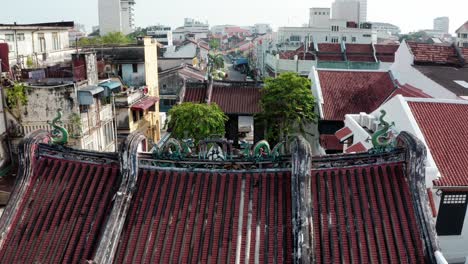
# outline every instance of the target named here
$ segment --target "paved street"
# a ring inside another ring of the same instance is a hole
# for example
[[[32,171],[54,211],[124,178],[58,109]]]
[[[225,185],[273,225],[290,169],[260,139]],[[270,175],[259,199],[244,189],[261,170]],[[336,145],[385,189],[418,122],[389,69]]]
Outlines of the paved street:
[[[225,64],[225,65],[228,70],[228,79],[226,80],[235,81],[245,81],[245,79],[246,75],[234,70],[232,62],[227,56],[224,56]]]

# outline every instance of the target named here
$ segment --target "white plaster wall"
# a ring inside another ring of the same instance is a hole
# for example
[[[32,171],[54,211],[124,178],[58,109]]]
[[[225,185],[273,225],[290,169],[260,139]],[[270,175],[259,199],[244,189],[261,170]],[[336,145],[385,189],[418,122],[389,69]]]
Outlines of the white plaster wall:
[[[143,63],[141,63],[137,65],[138,72],[136,73],[133,72],[133,65],[131,64],[123,64],[122,67],[122,78],[125,84],[129,85],[130,86],[136,86],[134,87],[144,86],[146,82],[145,79],[145,68]]]
[[[164,53],[164,57],[167,58],[192,58],[196,56],[197,47],[194,43],[190,43],[188,44],[183,46],[176,50],[174,46],[173,49],[169,49]]]
[[[17,41],[8,42],[10,48],[10,52],[9,57],[12,62],[16,63],[17,50],[19,56],[30,56],[34,53],[42,53],[40,50],[39,34],[44,34],[45,41],[46,45],[46,52],[50,54],[65,50],[69,48],[69,35],[67,29],[51,29],[49,30],[40,30],[36,31],[30,30],[17,30],[16,34],[24,34],[24,40],[20,40],[14,39]],[[53,33],[58,33],[59,41],[59,45],[58,49],[54,49],[53,40]],[[0,30],[0,39],[5,39],[5,34],[15,34],[14,30]]]
[[[332,21],[330,25],[336,25],[340,26],[339,31],[331,31],[331,27],[329,28],[296,27],[280,27],[278,30],[278,43],[284,43],[292,36],[300,36],[300,41],[296,42],[289,42],[292,43],[303,44],[307,37],[311,36],[311,41],[318,43],[331,43],[331,39],[334,37],[338,37],[340,43],[343,37],[346,37],[346,43],[350,43],[367,44],[376,43],[377,39],[377,31],[370,29],[350,28],[346,28],[346,24],[343,24],[342,21]],[[356,42],[352,42],[352,37],[356,37]],[[371,37],[364,37],[364,35],[371,35]]]
[[[408,46],[404,40],[395,54],[395,61],[390,68],[393,75],[401,84],[409,84],[423,91],[427,94],[434,98],[447,99],[459,99],[456,95],[427,77],[412,66],[414,62],[414,58]]]

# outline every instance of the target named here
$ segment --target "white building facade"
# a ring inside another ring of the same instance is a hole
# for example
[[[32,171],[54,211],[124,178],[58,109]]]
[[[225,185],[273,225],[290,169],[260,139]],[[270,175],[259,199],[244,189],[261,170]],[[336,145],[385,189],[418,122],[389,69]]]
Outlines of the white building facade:
[[[463,47],[468,48],[468,21],[463,25],[456,31],[457,37],[457,43],[459,47]]]
[[[0,25],[0,42],[8,43],[9,49],[9,54],[10,66],[18,63],[27,68],[29,62],[38,65],[45,65],[55,63],[71,57],[70,57],[74,50],[69,48],[69,30],[73,28],[74,22],[59,22],[55,23],[48,23],[21,25],[19,24],[4,24]]]
[[[173,45],[173,35],[171,29],[171,27],[167,26],[157,26],[155,29],[147,32],[147,35],[150,36],[163,45],[167,47]]]
[[[292,46],[299,46],[307,42],[310,43],[338,43],[342,42],[349,43],[366,44],[377,43],[377,32],[371,29],[359,28],[352,28],[346,27],[346,21],[340,21],[330,20],[330,28],[300,27],[282,27],[278,29],[278,43],[286,43]]]
[[[397,36],[399,35],[401,31],[399,27],[395,25],[389,23],[377,22],[371,22],[372,26],[372,29],[376,31],[378,38],[388,38],[392,36]]]
[[[330,25],[330,21],[331,9],[329,8],[312,8],[310,9],[309,22],[309,27],[322,28],[328,28]]]
[[[102,36],[112,32],[121,32],[124,34],[128,34],[134,31],[134,10],[135,0],[99,0],[98,6],[99,12],[99,25],[100,35]]]

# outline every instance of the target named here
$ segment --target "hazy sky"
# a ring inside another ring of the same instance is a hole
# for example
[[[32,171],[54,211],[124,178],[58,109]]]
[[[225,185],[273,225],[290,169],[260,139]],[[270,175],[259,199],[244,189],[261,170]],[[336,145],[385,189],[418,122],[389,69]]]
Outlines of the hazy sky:
[[[256,23],[270,23],[275,28],[279,26],[299,26],[308,22],[308,8],[313,7],[330,7],[332,0],[238,0],[234,1],[204,0],[136,0],[136,26],[142,26],[153,25],[159,23],[174,27],[183,25],[183,17],[190,17],[209,22],[210,26],[220,24],[252,25]],[[433,18],[440,16],[450,16],[450,29],[452,33],[468,19],[468,0],[368,0],[368,20],[372,21],[387,22],[398,25],[405,32],[431,28]],[[9,23],[13,22],[24,23],[71,20],[86,25],[88,32],[92,26],[98,24],[98,0],[0,0],[3,2],[0,14],[0,23]]]

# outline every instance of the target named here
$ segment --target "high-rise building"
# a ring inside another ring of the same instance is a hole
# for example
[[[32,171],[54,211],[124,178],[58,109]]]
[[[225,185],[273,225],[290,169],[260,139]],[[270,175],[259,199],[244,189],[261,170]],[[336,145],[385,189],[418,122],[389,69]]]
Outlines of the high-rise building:
[[[358,23],[367,22],[367,0],[336,0],[332,5],[332,19],[350,21]]]
[[[105,35],[111,32],[121,32],[124,34],[128,34],[133,32],[134,26],[134,10],[135,0],[99,0],[99,22],[100,36]]]
[[[433,29],[437,31],[440,31],[444,33],[449,33],[449,17],[438,17],[434,19],[434,24]]]
[[[330,8],[310,8],[309,24],[308,27],[325,28],[329,28],[330,26]]]

